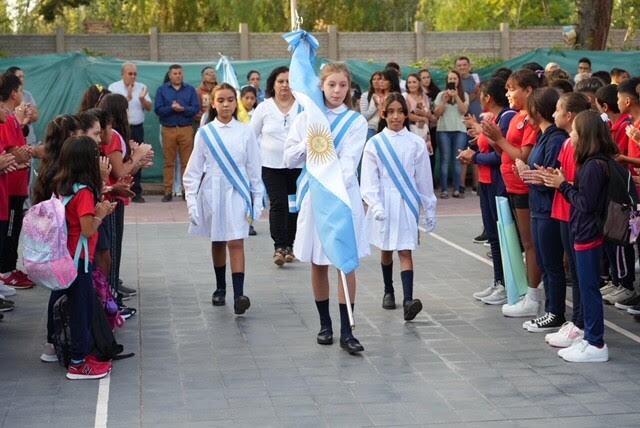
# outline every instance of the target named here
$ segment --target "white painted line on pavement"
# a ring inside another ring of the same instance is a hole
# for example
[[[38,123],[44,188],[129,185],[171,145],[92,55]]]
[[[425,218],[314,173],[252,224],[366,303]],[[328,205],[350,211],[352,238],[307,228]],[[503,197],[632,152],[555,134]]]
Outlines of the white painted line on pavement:
[[[432,232],[428,234],[434,238],[453,248],[458,250],[471,257],[483,263],[493,267],[493,263],[490,261],[448,240]],[[636,335],[612,322],[604,320],[604,324],[611,329],[624,336],[640,344],[640,336]],[[572,304],[568,301],[566,301],[566,305],[573,308]],[[427,231],[422,227],[418,228],[423,232]]]
[[[105,377],[100,379],[97,400],[95,418],[95,422],[94,424],[95,428],[107,428],[108,412],[108,407],[110,384],[110,374]]]

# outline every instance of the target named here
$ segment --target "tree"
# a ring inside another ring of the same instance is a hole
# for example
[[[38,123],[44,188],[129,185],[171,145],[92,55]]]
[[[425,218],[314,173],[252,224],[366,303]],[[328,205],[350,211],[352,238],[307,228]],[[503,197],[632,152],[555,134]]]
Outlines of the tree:
[[[0,0],[0,33],[11,33],[12,31],[11,25],[11,21],[8,15],[7,2],[4,0]]]
[[[613,6],[613,0],[577,0],[577,10],[578,14],[577,29],[577,39],[576,44],[578,48],[594,50],[604,50],[606,47],[609,30],[611,22]]]

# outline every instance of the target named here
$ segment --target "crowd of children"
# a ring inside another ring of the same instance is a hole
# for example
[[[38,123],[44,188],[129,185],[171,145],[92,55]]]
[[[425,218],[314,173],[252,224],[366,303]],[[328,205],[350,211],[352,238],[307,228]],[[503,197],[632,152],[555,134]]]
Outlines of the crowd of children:
[[[436,201],[431,159],[436,141],[442,145],[441,197],[448,196],[447,177],[450,157],[456,147],[458,165],[477,165],[482,220],[494,263],[492,285],[472,296],[489,305],[501,305],[504,316],[529,318],[522,327],[530,332],[546,332],[545,342],[562,349],[558,356],[573,362],[601,362],[609,359],[604,337],[603,301],[636,315],[640,313],[640,296],[634,288],[636,255],[633,242],[615,243],[604,240],[603,223],[611,174],[623,164],[635,184],[640,184],[640,78],[628,78],[617,85],[584,75],[573,91],[572,82],[550,84],[541,66],[534,63],[515,71],[502,69],[479,86],[477,97],[484,113],[478,118],[467,115],[469,96],[462,88],[462,75],[452,69],[447,90],[433,100],[434,88],[428,70],[408,76],[403,95],[399,73],[392,67],[373,75],[362,114],[352,111],[352,75],[346,65],[335,63],[323,66],[320,81],[326,115],[351,206],[358,258],[369,256],[371,244],[381,251],[382,308],[396,309],[393,281],[393,253],[398,251],[404,320],[412,321],[422,309],[422,301],[413,295],[414,278],[412,252],[418,247],[420,224],[428,233],[436,227]],[[71,338],[68,379],[89,379],[107,376],[112,364],[92,356],[91,321],[96,277],[105,279],[124,319],[136,313],[122,301],[136,293],[120,281],[125,210],[132,196],[132,176],[153,164],[152,146],[131,140],[127,98],[94,84],[86,91],[79,114],[58,116],[48,124],[43,146],[27,146],[25,135],[38,112],[23,102],[23,82],[10,71],[0,76],[0,312],[14,309],[7,297],[33,284],[26,274],[17,269],[18,245],[26,200],[33,204],[64,196],[69,250],[73,255],[81,239],[89,244],[77,264],[77,278],[67,290],[51,292],[45,349],[40,359],[55,362],[53,312],[60,295],[68,298]],[[267,99],[256,107],[260,94],[250,85],[238,92],[229,84],[211,84],[198,125],[183,181],[190,222],[188,233],[210,239],[216,285],[211,304],[225,306],[227,251],[230,263],[235,315],[246,313],[251,304],[244,287],[245,270],[244,241],[262,211],[266,185],[271,208],[270,220],[275,262],[279,267],[295,258],[311,264],[311,283],[320,323],[317,344],[333,344],[333,327],[330,313],[329,260],[323,248],[311,205],[314,196],[300,187],[307,157],[307,113],[299,106],[289,86],[288,68],[276,68],[267,81]],[[507,304],[495,197],[508,197],[525,257],[528,290],[512,304]],[[339,278],[340,346],[353,355],[365,349],[352,332],[350,317],[356,300],[356,273]],[[573,293],[573,311],[570,322],[565,319],[566,261]],[[42,160],[30,193],[29,170],[32,159]],[[298,191],[296,213],[287,214],[287,196]],[[459,172],[456,166],[453,196],[460,196]],[[446,142],[464,138],[464,144]]]

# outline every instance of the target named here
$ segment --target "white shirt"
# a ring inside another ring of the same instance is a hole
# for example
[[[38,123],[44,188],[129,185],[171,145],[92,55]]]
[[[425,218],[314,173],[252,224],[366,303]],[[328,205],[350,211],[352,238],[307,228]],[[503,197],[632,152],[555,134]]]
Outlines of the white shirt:
[[[273,98],[269,98],[259,104],[253,112],[250,123],[260,144],[262,164],[265,167],[277,169],[282,169],[286,168],[283,157],[285,142],[291,126],[299,111],[299,105],[297,101],[294,102],[287,113],[282,113],[275,102]]]
[[[138,82],[134,82],[134,87],[132,93],[132,97],[129,101],[128,118],[130,125],[141,125],[144,121],[144,109],[140,100],[140,95],[142,91],[146,86],[143,84]],[[128,91],[122,79],[113,83],[108,87],[109,91],[128,97]],[[151,99],[148,92],[144,99],[151,103]]]

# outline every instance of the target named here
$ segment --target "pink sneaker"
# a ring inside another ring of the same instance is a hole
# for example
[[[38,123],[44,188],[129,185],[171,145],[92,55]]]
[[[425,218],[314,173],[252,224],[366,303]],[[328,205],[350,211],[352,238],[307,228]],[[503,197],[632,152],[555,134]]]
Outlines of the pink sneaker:
[[[565,322],[559,331],[555,333],[550,333],[545,336],[545,341],[551,346],[561,348],[567,348],[583,340],[584,332],[573,324],[572,322]]]

